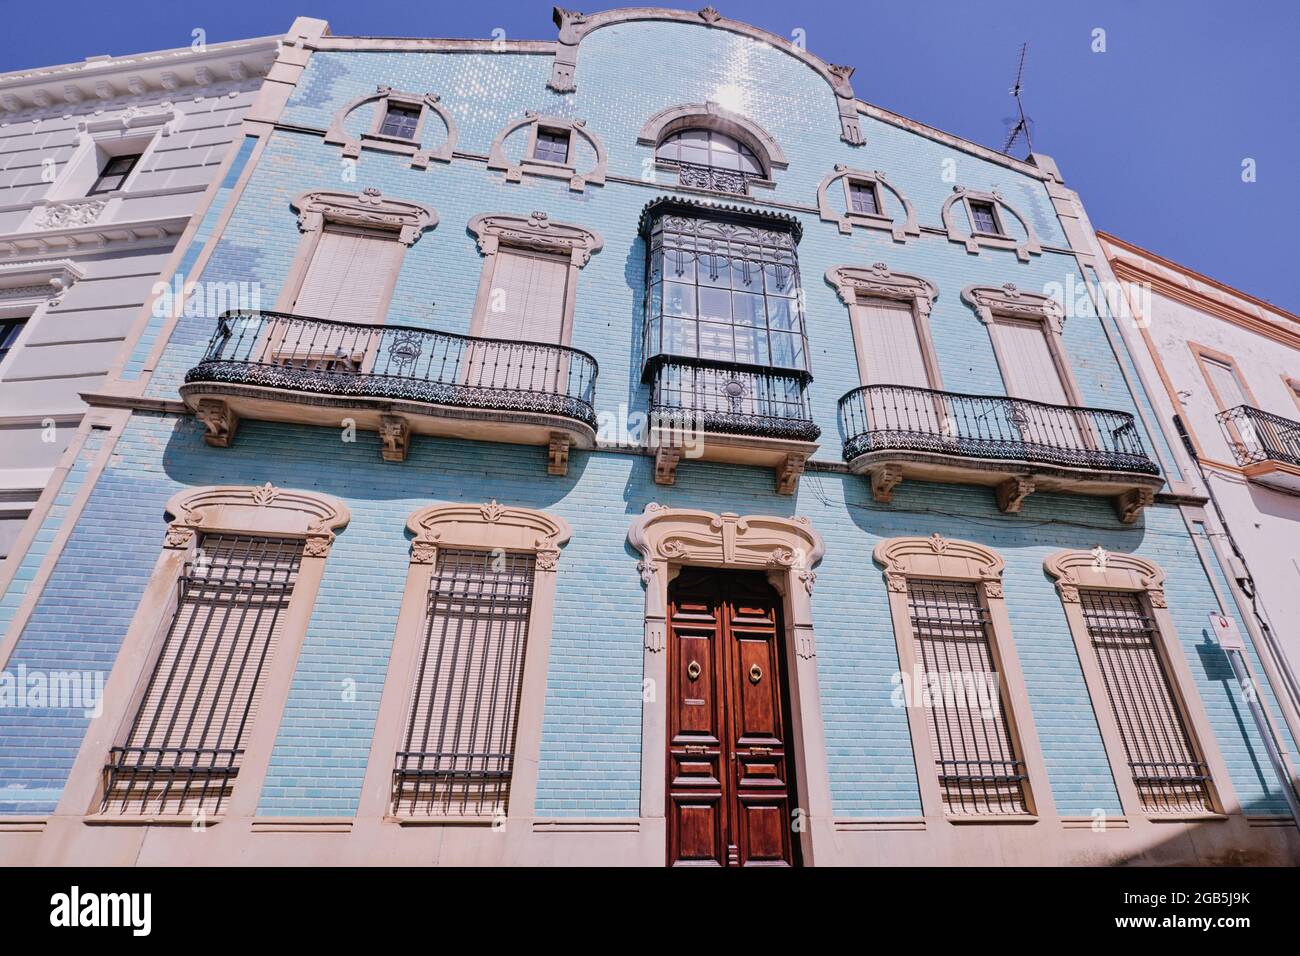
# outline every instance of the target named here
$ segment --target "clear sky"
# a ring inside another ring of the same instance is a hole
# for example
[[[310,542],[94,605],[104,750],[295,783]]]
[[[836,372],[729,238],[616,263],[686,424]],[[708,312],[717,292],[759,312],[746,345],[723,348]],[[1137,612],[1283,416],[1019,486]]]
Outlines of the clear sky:
[[[854,89],[862,99],[1000,150],[1015,106],[1009,94],[1021,42],[1030,41],[1024,100],[1034,126],[1034,147],[1056,159],[1068,184],[1080,192],[1096,226],[1294,312],[1300,312],[1300,107],[1300,4],[1292,0],[1096,0],[1082,4],[1036,0],[800,0],[713,0],[722,13],[786,36],[803,29],[808,48],[830,62],[855,65]],[[535,0],[227,0],[223,2],[44,0],[23,3],[5,0],[0,29],[0,71],[77,61],[89,55],[130,53],[189,45],[193,29],[202,27],[210,42],[279,33],[299,14],[328,19],[335,34],[488,38],[496,27],[517,39],[552,39],[551,4]],[[594,12],[617,4],[568,0],[564,5]],[[1256,182],[1242,182],[1242,162],[1255,160]],[[1096,29],[1105,30],[1105,52],[1093,52]]]

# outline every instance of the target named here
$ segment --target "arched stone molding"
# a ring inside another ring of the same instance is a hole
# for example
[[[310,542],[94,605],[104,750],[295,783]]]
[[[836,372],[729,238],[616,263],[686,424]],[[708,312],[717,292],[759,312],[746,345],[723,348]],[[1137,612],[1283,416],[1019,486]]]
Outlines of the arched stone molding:
[[[693,24],[737,33],[789,54],[819,74],[830,86],[835,97],[843,141],[855,146],[863,144],[856,99],[851,83],[854,67],[829,64],[783,37],[742,22],[722,17],[714,7],[706,7],[695,13],[654,7],[616,9],[590,15],[555,6],[552,17],[559,30],[551,76],[548,85],[551,89],[561,93],[574,91],[580,43],[584,38],[602,27],[642,20],[659,20]]]
[[[980,286],[969,286],[963,289],[961,296],[976,312],[981,321],[986,325],[991,325],[996,316],[1042,321],[1051,334],[1058,335],[1062,334],[1065,318],[1064,309],[1057,301],[1045,295],[1022,291],[1013,283],[1005,283],[1002,287]]]
[[[528,217],[504,213],[475,215],[470,221],[467,228],[475,237],[480,251],[485,256],[494,256],[502,244],[547,253],[568,255],[575,269],[586,265],[591,255],[603,247],[603,240],[599,233],[583,227],[550,220],[547,213],[535,210]]]
[[[305,539],[304,557],[324,557],[328,554],[337,530],[350,522],[350,512],[346,505],[332,497],[310,492],[275,487],[269,481],[261,486],[212,486],[179,492],[169,500],[165,511],[174,517],[167,528],[164,547],[170,549],[189,549],[198,533],[247,533]]]
[[[886,539],[878,543],[873,553],[874,560],[883,566],[888,588],[891,592],[907,593],[907,577],[944,578],[979,582],[985,598],[1003,599],[1002,580],[1005,562],[996,551],[978,543],[956,539],[945,539],[936,532],[927,537],[902,537]]]
[[[608,167],[608,155],[602,140],[587,127],[585,120],[543,115],[528,110],[522,118],[511,122],[498,133],[490,147],[487,168],[505,171],[507,182],[521,182],[524,173],[568,180],[571,191],[582,192],[587,184],[604,185]],[[539,129],[569,133],[568,162],[561,164],[537,159],[534,155]],[[528,140],[523,156],[515,163],[506,154],[505,144],[510,137],[524,128],[529,128]],[[579,170],[575,161],[576,139],[585,140],[597,156],[591,169]]]
[[[1099,545],[1091,550],[1073,550],[1056,552],[1044,560],[1044,570],[1055,581],[1059,595],[1064,603],[1079,603],[1078,589],[1082,586],[1114,590],[1142,591],[1147,595],[1153,607],[1167,608],[1164,590],[1165,573],[1154,563],[1131,554],[1107,551]]]
[[[469,502],[433,505],[416,510],[407,519],[407,529],[412,536],[407,576],[357,814],[392,824],[493,824],[492,817],[423,816],[397,819],[391,815],[391,788],[395,754],[399,751],[412,689],[417,678],[426,631],[430,585],[437,568],[438,548],[530,554],[535,562],[523,676],[519,693],[513,764],[506,818],[531,818],[534,814],[537,774],[560,548],[571,539],[571,529],[564,519],[533,509],[499,504],[495,499],[481,503]]]
[[[458,128],[452,115],[441,104],[439,95],[434,93],[418,93],[399,91],[381,84],[375,92],[352,99],[334,114],[324,137],[325,144],[341,146],[344,158],[358,158],[363,147],[411,157],[411,168],[426,168],[431,161],[451,162],[458,135]],[[381,132],[389,104],[419,109],[420,113],[413,139],[388,136]],[[372,120],[366,132],[354,136],[345,131],[345,123],[352,113],[370,103],[376,103]],[[425,142],[430,139],[428,120],[431,115],[437,116],[447,130],[443,141],[435,147],[426,147]]]
[[[435,564],[437,547],[446,547],[527,552],[535,555],[539,571],[555,572],[560,547],[571,538],[571,530],[566,521],[537,510],[500,505],[494,499],[482,504],[469,503],[431,506],[414,512],[408,519],[407,528],[412,533],[411,560],[413,564]]]
[[[1057,818],[1046,767],[1039,742],[1023,672],[1018,657],[1003,591],[1004,559],[994,550],[977,542],[945,538],[936,532],[927,537],[897,537],[879,541],[873,552],[874,561],[883,567],[902,678],[905,684],[925,671],[918,657],[909,598],[909,578],[972,582],[977,585],[982,603],[987,612],[987,638],[999,679],[1006,724],[1016,753],[1024,764],[1026,776],[1025,798],[1027,811],[1024,815],[967,815],[955,817],[946,811],[935,762],[924,702],[908,702],[907,714],[924,816],[938,826],[944,821],[996,823],[1046,821],[1054,824]]]
[[[825,275],[826,281],[835,287],[844,305],[854,305],[859,295],[891,299],[914,303],[919,314],[927,317],[938,294],[937,287],[927,279],[912,274],[892,272],[884,262],[876,262],[869,267],[845,266],[829,268]]]
[[[409,247],[417,240],[422,232],[435,227],[439,220],[435,210],[418,202],[384,197],[377,188],[369,187],[358,193],[324,190],[303,192],[293,199],[290,207],[298,211],[298,226],[302,233],[319,233],[326,223],[335,222],[356,226],[393,230],[402,244]]]
[[[978,192],[962,186],[953,186],[953,193],[944,203],[942,210],[942,220],[950,241],[964,244],[968,253],[978,254],[981,247],[1014,250],[1020,261],[1028,261],[1031,255],[1042,255],[1042,248],[1032,224],[997,192]],[[975,233],[970,226],[973,220],[970,214],[969,204],[971,200],[986,202],[1011,214],[1020,224],[1025,233],[1025,239],[1018,239],[1009,235],[997,236]],[[965,221],[959,219],[958,208]]]
[[[1044,573],[1055,582],[1080,664],[1123,810],[1130,825],[1140,825],[1148,821],[1218,818],[1223,814],[1238,814],[1242,809],[1232,787],[1229,773],[1220,751],[1167,604],[1164,570],[1153,562],[1128,553],[1107,551],[1099,544],[1091,549],[1064,550],[1048,555],[1043,562]],[[1147,813],[1128,765],[1128,756],[1084,614],[1079,590],[1083,588],[1137,592],[1154,626],[1160,655],[1167,669],[1169,685],[1196,750],[1208,769],[1210,801],[1216,812],[1205,814],[1173,815],[1165,813]]]
[[[683,129],[700,128],[722,132],[744,143],[759,159],[763,166],[764,176],[770,179],[774,170],[788,168],[788,162],[783,151],[777,142],[762,126],[743,115],[727,109],[715,102],[702,103],[682,104],[664,109],[650,117],[643,126],[637,137],[638,144],[655,148],[668,136]]]
[[[920,236],[921,232],[912,203],[898,188],[888,181],[884,172],[852,169],[843,164],[837,164],[831,173],[824,177],[818,185],[817,200],[820,218],[824,221],[836,223],[841,234],[851,234],[853,226],[889,231],[896,242],[905,242],[908,236]],[[875,215],[853,211],[849,191],[852,183],[871,184],[879,198],[882,190],[888,191],[902,209],[902,216]],[[835,209],[830,200],[830,188],[837,181],[842,182],[846,210],[841,213]]]
[[[659,689],[668,688],[667,617],[669,583],[684,566],[763,571],[783,599],[786,656],[789,666],[800,806],[806,810],[810,825],[804,845],[805,861],[815,852],[818,862],[830,862],[834,847],[824,734],[816,669],[816,650],[811,601],[816,579],[815,567],[825,554],[824,542],[807,518],[710,512],[666,507],[651,501],[629,527],[628,541],[642,556],[637,566],[645,591],[645,615],[643,673],[646,688],[642,738],[641,816],[660,828],[664,827],[667,703]]]
[[[309,491],[276,487],[268,481],[260,486],[227,485],[187,488],[172,496],[164,511],[171,517],[158,557],[104,687],[102,716],[90,724],[56,810],[58,814],[104,822],[99,811],[102,797],[103,769],[112,747],[120,745],[142,700],[177,609],[180,583],[201,559],[202,534],[217,533],[302,540],[303,549],[288,604],[280,611],[278,643],[266,666],[258,710],[244,743],[244,751],[231,796],[217,820],[249,820],[254,817],[301,649],[312,617],[334,536],[351,520],[349,508],[337,498]],[[111,815],[111,822],[121,825],[149,825],[160,818]]]

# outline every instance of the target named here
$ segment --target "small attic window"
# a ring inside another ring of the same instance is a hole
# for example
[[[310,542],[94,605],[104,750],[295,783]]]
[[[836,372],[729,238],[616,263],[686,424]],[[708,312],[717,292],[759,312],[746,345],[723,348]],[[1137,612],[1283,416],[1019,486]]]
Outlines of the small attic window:
[[[419,106],[394,103],[390,102],[379,131],[380,135],[409,140],[415,140],[422,110]]]

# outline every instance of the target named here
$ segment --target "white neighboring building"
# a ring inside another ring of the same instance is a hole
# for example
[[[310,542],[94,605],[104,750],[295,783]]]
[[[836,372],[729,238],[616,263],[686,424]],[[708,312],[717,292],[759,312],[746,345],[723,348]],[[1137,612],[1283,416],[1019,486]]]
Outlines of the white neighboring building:
[[[87,410],[80,394],[95,390],[120,353],[169,256],[241,134],[241,123],[277,55],[281,38],[271,37],[117,57],[90,57],[79,63],[0,74],[0,560],[14,548],[21,529]]]
[[[1103,232],[1097,237],[1137,321],[1119,323],[1135,360],[1139,363],[1186,478],[1202,493],[1206,491],[1176,429],[1175,414],[1182,423],[1242,557],[1236,555],[1209,507],[1207,532],[1232,587],[1239,587],[1249,610],[1252,577],[1259,611],[1291,663],[1292,691],[1300,659],[1300,317]]]

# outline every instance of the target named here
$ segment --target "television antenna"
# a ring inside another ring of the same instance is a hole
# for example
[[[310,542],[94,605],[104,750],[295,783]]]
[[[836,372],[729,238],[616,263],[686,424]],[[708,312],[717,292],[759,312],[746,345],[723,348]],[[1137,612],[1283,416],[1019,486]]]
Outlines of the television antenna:
[[[1019,118],[1007,118],[1005,122],[1012,125],[1002,150],[1003,154],[1008,154],[1022,136],[1029,152],[1033,151],[1031,134],[1032,120],[1026,115],[1021,98],[1023,90],[1023,77],[1027,51],[1029,43],[1027,41],[1021,46],[1017,73],[1014,84],[1009,91],[1015,99]]]

